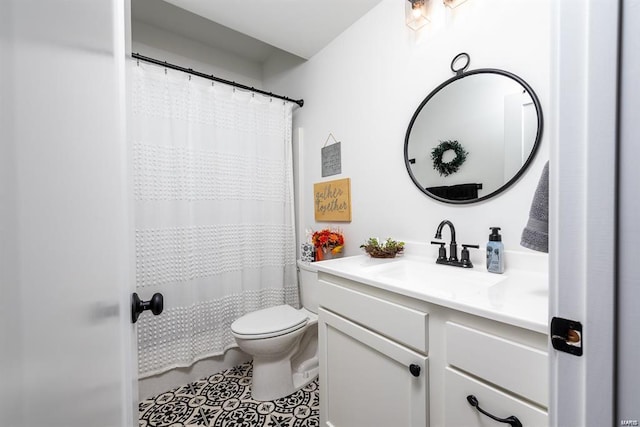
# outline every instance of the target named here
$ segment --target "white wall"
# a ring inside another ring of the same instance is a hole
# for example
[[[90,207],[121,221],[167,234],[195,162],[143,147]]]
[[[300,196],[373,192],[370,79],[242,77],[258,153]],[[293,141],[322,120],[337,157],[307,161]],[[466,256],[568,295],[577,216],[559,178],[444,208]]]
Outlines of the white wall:
[[[322,228],[328,224],[314,222],[312,190],[313,183],[336,178],[350,177],[352,188],[352,222],[340,224],[347,238],[346,255],[360,254],[359,245],[369,236],[390,237],[412,241],[428,242],[432,239],[439,222],[446,218],[455,224],[459,242],[485,244],[491,226],[502,226],[505,248],[527,251],[519,246],[521,232],[528,218],[530,204],[543,166],[548,157],[548,131],[544,133],[541,148],[529,171],[509,190],[495,198],[479,204],[460,206],[443,204],[427,197],[414,186],[405,169],[403,150],[405,133],[412,115],[424,97],[439,84],[452,76],[449,66],[453,57],[462,51],[471,55],[470,68],[499,68],[519,75],[535,90],[542,104],[543,114],[548,114],[550,93],[550,0],[470,0],[451,12],[439,2],[434,2],[433,26],[416,33],[405,26],[403,1],[385,0],[307,62],[286,68],[274,58],[264,67],[264,83],[268,89],[306,100],[305,106],[294,113],[294,131],[302,127],[304,138],[300,142],[302,207],[300,228]],[[342,142],[342,174],[321,179],[320,150],[330,131]]]
[[[132,52],[178,65],[222,78],[258,88],[262,88],[262,64],[231,53],[182,36],[138,20],[132,20]]]

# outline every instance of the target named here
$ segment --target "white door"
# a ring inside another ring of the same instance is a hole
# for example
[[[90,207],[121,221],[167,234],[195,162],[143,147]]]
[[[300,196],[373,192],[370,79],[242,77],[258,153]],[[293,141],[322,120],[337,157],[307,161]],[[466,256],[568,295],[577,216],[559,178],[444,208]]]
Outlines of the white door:
[[[552,426],[566,426],[595,427],[617,425],[614,421],[615,269],[616,217],[616,147],[618,2],[595,0],[552,1],[554,18],[553,45],[555,52],[552,71],[551,130],[550,189],[550,315],[580,322],[583,327],[581,342],[584,355],[578,356],[550,349],[550,418]]]
[[[132,284],[129,179],[125,138],[124,66],[125,56],[125,2],[116,0],[87,1],[81,0],[0,0],[0,405],[0,425],[8,427],[113,427],[134,425],[135,403],[129,301]]]

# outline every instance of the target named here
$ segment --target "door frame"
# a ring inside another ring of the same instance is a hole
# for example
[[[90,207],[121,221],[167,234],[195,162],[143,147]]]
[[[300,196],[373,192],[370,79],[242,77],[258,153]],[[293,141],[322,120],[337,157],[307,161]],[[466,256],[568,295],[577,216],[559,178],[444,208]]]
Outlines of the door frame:
[[[131,304],[132,294],[136,291],[135,250],[134,200],[133,165],[132,161],[133,157],[131,136],[132,116],[132,98],[131,77],[132,31],[131,0],[116,0],[116,12],[122,16],[122,26],[116,37],[122,37],[118,45],[124,48],[120,55],[119,71],[124,73],[123,79],[124,85],[120,87],[122,92],[119,97],[124,131],[121,139],[125,142],[122,162],[126,171],[124,179],[127,197],[125,202],[128,224],[127,224],[129,240],[126,250],[131,264],[128,283],[122,284],[121,311],[121,321],[124,353],[123,358],[123,376],[125,380],[125,393],[123,393],[123,406],[125,410],[124,418],[131,421],[133,427],[138,425],[139,411],[138,362],[138,348],[137,325],[131,322]]]
[[[640,124],[637,119],[637,113],[640,109],[640,83],[637,78],[640,68],[640,41],[637,36],[637,29],[640,24],[640,0],[622,0],[621,21],[620,124],[619,168],[618,257],[617,317],[616,418],[616,425],[632,425],[640,420],[640,411],[637,402],[640,391],[640,369],[636,363],[640,358],[640,343],[637,338],[637,326],[640,322],[640,311],[637,306],[640,299],[640,272],[637,267],[636,240],[640,233],[640,224],[637,220],[637,214],[640,210],[640,199],[638,195],[638,184],[640,180],[640,170],[637,166],[637,160],[640,155],[640,147],[637,142],[640,131]]]
[[[619,3],[599,0],[565,0],[552,2],[553,36],[551,127],[553,133],[550,161],[550,266],[549,315],[571,319],[583,323],[583,356],[578,357],[550,349],[550,420],[552,426],[580,425],[585,426],[614,425],[615,306],[616,214],[616,179]]]

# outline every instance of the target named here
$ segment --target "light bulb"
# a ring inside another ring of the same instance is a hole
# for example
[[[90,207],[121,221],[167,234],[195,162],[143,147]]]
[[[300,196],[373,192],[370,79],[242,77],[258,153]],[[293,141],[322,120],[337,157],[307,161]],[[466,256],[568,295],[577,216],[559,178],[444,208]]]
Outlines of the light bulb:
[[[406,24],[415,31],[427,24],[429,20],[426,15],[425,4],[426,6],[426,0],[408,0],[405,4]]]

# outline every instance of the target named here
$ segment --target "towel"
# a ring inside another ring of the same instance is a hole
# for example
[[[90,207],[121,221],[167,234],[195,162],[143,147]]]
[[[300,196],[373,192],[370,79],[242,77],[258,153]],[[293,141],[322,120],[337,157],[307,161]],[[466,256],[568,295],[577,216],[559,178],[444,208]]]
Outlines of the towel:
[[[448,186],[428,187],[426,190],[439,197],[450,200],[472,200],[478,198],[478,189],[482,189],[482,184],[472,183],[474,184],[463,184]]]
[[[549,184],[548,186],[549,177],[548,172],[549,162],[547,162],[544,167],[537,187],[535,191],[530,210],[529,219],[526,226],[523,230],[521,240],[521,246],[538,251],[548,253],[548,192]]]

